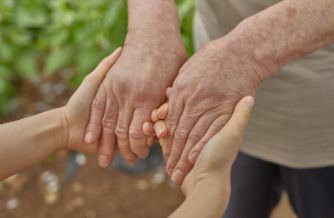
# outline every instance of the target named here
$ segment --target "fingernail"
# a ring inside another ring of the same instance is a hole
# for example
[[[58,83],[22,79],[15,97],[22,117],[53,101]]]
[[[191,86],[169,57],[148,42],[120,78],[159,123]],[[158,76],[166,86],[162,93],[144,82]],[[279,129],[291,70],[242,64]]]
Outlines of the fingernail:
[[[197,152],[193,152],[190,157],[190,160],[189,160],[193,165],[195,163],[198,157],[199,153],[200,152],[195,151]]]
[[[168,175],[171,176],[172,176],[172,174],[174,170],[174,168],[172,168],[168,170]]]
[[[103,155],[99,155],[98,162],[101,167],[105,168],[109,166],[109,158],[107,156]]]
[[[163,126],[162,128],[159,124],[155,125],[154,126],[155,132],[158,133],[157,135],[159,138],[161,134],[164,130]]]
[[[161,139],[163,138],[159,139],[159,142],[162,148],[163,145],[163,139]]]
[[[252,96],[248,96],[246,99],[246,103],[250,109],[253,107],[254,103],[254,98]]]
[[[172,181],[176,184],[182,184],[184,178],[184,174],[181,170],[177,169],[173,174],[172,177]]]
[[[92,142],[94,138],[94,134],[91,132],[87,132],[85,136],[85,142],[88,144],[92,143]]]

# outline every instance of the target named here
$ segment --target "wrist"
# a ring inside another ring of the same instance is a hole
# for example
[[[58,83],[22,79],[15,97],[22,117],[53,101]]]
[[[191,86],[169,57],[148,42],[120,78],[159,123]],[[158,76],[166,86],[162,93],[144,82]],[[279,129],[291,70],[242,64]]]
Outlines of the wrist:
[[[59,122],[61,126],[61,144],[57,147],[57,151],[58,150],[68,149],[69,137],[70,136],[69,132],[70,128],[68,120],[66,114],[65,109],[66,108],[63,107],[55,109],[57,114],[58,119],[59,117]]]

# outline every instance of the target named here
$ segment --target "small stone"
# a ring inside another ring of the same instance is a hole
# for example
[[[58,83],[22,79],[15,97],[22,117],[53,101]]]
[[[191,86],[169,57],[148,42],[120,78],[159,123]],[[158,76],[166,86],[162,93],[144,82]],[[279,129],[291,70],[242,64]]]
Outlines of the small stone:
[[[9,101],[9,105],[12,111],[17,111],[18,110],[20,105],[18,100],[14,98]]]
[[[38,103],[37,101],[34,105],[35,110],[38,112],[44,112],[52,109],[54,108],[50,106],[44,102],[40,101]]]
[[[77,182],[74,182],[72,186],[72,188],[73,192],[79,194],[83,192],[84,192],[84,187],[81,183]]]
[[[71,79],[73,77],[74,73],[72,69],[67,68],[63,70],[60,72],[60,74],[63,79]]]
[[[51,104],[55,102],[56,98],[56,95],[54,93],[50,92],[50,93],[44,95],[44,101],[46,101],[46,102]]]
[[[53,86],[53,92],[58,96],[64,93],[66,89],[66,85],[63,83],[57,83],[57,84]]]
[[[40,77],[36,76],[38,77],[33,77],[28,79],[30,83],[34,85],[36,87],[38,87],[41,82],[42,81]]]
[[[139,180],[138,182],[137,180],[136,187],[140,190],[146,190],[148,187],[148,183],[144,180]]]
[[[39,89],[41,93],[46,94],[50,93],[52,90],[52,84],[49,82],[45,82],[41,84],[40,83]]]
[[[80,166],[82,166],[86,163],[87,159],[85,155],[81,153],[77,153],[75,157],[75,159],[76,163]]]
[[[53,192],[57,192],[59,189],[59,185],[58,181],[51,181],[47,183],[46,186],[47,191],[51,193]]]
[[[84,206],[85,202],[84,198],[80,197],[77,197],[72,200],[72,204],[73,206],[79,208],[77,207],[81,207]]]
[[[166,177],[165,174],[161,173],[157,172],[159,173],[154,174],[152,178],[152,182],[156,184],[160,184],[164,182]]]
[[[41,180],[46,183],[54,181],[57,181],[58,183],[58,178],[55,174],[50,171],[46,171],[42,173],[41,176]]]
[[[12,210],[18,207],[20,203],[18,199],[17,198],[13,198],[9,200],[8,200],[6,204],[6,209],[8,210]]]
[[[56,203],[59,198],[59,193],[57,192],[50,192],[52,193],[47,193],[44,198],[46,205],[52,205]]]
[[[93,210],[88,210],[86,213],[86,217],[89,218],[96,218],[96,212]]]

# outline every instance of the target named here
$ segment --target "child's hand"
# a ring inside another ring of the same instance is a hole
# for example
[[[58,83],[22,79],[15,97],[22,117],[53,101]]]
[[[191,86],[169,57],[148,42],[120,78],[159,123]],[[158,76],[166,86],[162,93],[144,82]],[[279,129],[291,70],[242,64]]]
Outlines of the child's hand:
[[[237,153],[242,137],[243,129],[236,129],[235,133],[241,132],[240,136],[237,140],[237,138],[231,129],[239,124],[239,126],[242,125],[242,121],[246,123],[248,122],[250,110],[250,107],[245,107],[245,100],[249,101],[249,105],[253,106],[253,98],[249,96],[242,99],[238,104],[235,109],[234,116],[233,114],[234,120],[239,120],[239,123],[235,123],[238,121],[229,121],[227,125],[215,136],[209,141],[205,147],[208,147],[208,144],[211,144],[216,141],[220,138],[224,137],[225,141],[221,143],[223,148],[228,140],[233,139],[235,144],[233,147],[233,142],[231,142],[232,145],[230,150],[225,151],[224,155],[229,154],[233,151]],[[144,133],[151,136],[159,136],[161,146],[163,146],[163,139],[167,133],[167,128],[164,121],[168,114],[168,103],[164,103],[160,108],[153,111],[152,114],[152,122],[148,122],[144,124],[143,129]],[[188,153],[190,154],[188,158],[191,163],[195,164],[196,161],[202,149],[202,146],[196,146]],[[220,161],[227,161],[232,159],[233,161],[236,156],[234,154],[224,158]],[[187,175],[188,181],[194,173],[194,168],[188,176]],[[215,159],[211,159],[207,157],[210,155],[206,155],[207,160],[209,159],[208,163],[212,163]],[[216,155],[212,148],[218,147],[217,146],[211,146],[212,155]],[[170,87],[167,91],[167,98],[169,97],[168,93],[172,92]],[[231,136],[225,136],[227,132],[231,132]],[[243,120],[240,117],[244,114],[245,116]],[[219,149],[215,150],[219,153]],[[207,154],[210,151],[206,151]],[[238,148],[235,150],[236,146]],[[223,149],[221,147],[218,148]],[[237,141],[240,140],[240,142]]]
[[[107,57],[103,59],[93,72],[86,76],[86,77],[78,89],[73,95],[70,99],[67,105],[62,108],[62,114],[64,118],[65,122],[65,128],[64,132],[66,149],[75,150],[87,153],[96,153],[98,148],[98,142],[91,144],[86,144],[84,141],[85,131],[90,118],[91,105],[94,104],[99,105],[99,102],[95,102],[94,97],[99,89],[103,89],[103,84],[101,84],[107,73],[112,66],[117,60],[122,52],[122,48],[118,48],[114,53]],[[110,162],[113,160],[109,160]]]
[[[249,120],[251,109],[254,103],[254,98],[250,96],[246,96],[237,103],[231,118],[225,126],[212,138],[208,142],[200,153],[194,167],[186,177],[182,185],[182,190],[186,196],[193,190],[198,183],[208,179],[210,181],[215,180],[220,184],[224,182],[230,183],[230,175],[232,164],[237,156],[242,139],[244,130]]]

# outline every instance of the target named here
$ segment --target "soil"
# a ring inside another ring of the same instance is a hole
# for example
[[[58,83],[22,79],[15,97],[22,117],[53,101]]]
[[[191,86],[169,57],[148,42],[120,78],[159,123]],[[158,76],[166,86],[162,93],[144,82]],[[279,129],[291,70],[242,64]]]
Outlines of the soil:
[[[12,177],[0,182],[0,217],[41,218],[110,218],[155,218],[166,217],[174,211],[182,202],[184,198],[179,186],[173,184],[168,177],[163,166],[142,174],[131,174],[116,170],[102,169],[98,166],[95,155],[86,155],[86,162],[78,168],[71,180],[65,179],[66,164],[72,153],[68,151],[61,151],[42,162]],[[40,79],[26,81],[20,84],[18,101],[14,101],[13,106],[14,115],[4,117],[0,117],[0,124],[15,120],[66,104],[73,91],[67,88],[67,83],[71,76],[71,70],[67,69],[60,73],[52,75],[42,75]],[[295,218],[285,193],[280,203],[273,213],[272,218]],[[55,190],[51,191],[47,184],[41,177],[45,171],[53,174],[57,177]],[[12,209],[8,208],[10,199],[16,199],[18,204]]]

